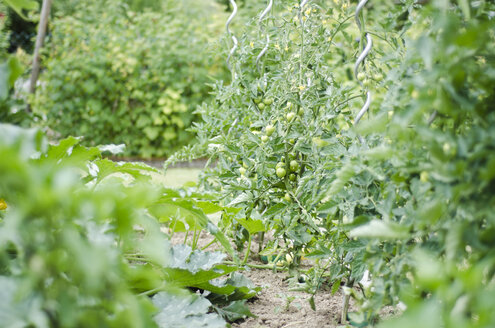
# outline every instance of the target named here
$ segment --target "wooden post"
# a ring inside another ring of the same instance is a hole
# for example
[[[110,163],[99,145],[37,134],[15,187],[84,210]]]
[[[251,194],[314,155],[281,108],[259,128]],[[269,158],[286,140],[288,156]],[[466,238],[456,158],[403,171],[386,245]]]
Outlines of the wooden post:
[[[38,79],[40,68],[40,51],[43,45],[46,33],[46,30],[51,8],[52,0],[43,0],[42,8],[40,16],[40,22],[39,22],[37,35],[33,57],[32,71],[30,79],[29,89],[29,93],[34,94],[36,89],[36,84]],[[30,112],[30,108],[28,104],[27,111]]]

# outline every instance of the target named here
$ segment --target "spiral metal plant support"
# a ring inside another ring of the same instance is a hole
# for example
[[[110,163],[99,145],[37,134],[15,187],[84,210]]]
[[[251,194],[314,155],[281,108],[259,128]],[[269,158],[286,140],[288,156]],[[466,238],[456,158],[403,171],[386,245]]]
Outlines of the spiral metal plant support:
[[[262,32],[266,33],[266,41],[265,46],[259,54],[256,59],[256,65],[259,72],[261,73],[260,65],[260,61],[261,59],[267,51],[269,47],[270,42],[270,38],[268,33],[265,28],[262,24],[262,22],[265,17],[270,11],[272,8],[273,4],[273,0],[269,0],[267,8],[263,11],[259,19],[259,23],[262,28]]]
[[[299,71],[299,83],[302,84],[303,82],[303,69],[302,71],[303,64],[302,62],[304,58],[304,41],[305,43],[304,36],[304,23],[303,14],[304,8],[309,1],[310,0],[302,0],[299,5],[299,13],[298,11],[299,20],[301,27],[301,46],[300,50]],[[308,87],[310,83],[310,82],[309,78],[308,81]]]
[[[228,56],[227,61],[226,60],[229,70],[234,74],[233,70],[230,64],[230,60],[233,55],[237,49],[238,45],[238,41],[234,34],[232,33],[230,29],[230,25],[237,13],[237,5],[235,1],[236,0],[230,0],[230,4],[232,5],[233,9],[233,11],[226,23],[226,29],[229,36],[231,36],[231,37],[233,44]]]
[[[358,69],[370,52],[372,47],[372,39],[369,33],[364,32],[364,22],[361,22],[360,15],[362,10],[368,1],[369,0],[361,0],[358,5],[355,12],[355,17],[356,23],[361,33],[361,41],[363,36],[366,38],[366,44],[363,50],[359,55],[356,61],[354,68],[354,75],[356,79],[359,83],[362,88],[364,88],[364,85],[362,81],[358,79]],[[349,278],[346,284],[348,290],[344,292],[343,304],[343,308],[340,321],[343,325],[347,320],[347,314],[349,305],[350,295],[349,289],[352,288],[355,282],[354,279],[351,279],[349,274]],[[357,125],[370,106],[372,97],[371,93],[367,88],[365,89],[366,95],[366,100],[363,106],[360,110],[356,116],[354,121],[354,125]],[[364,145],[364,139],[359,135],[359,139]]]
[[[359,81],[359,83],[363,88],[363,82],[358,79],[358,71],[359,67],[363,62],[370,52],[372,47],[372,39],[369,33],[363,33],[363,27],[364,23],[362,23],[360,18],[360,14],[362,10],[368,1],[369,0],[361,0],[358,5],[355,12],[355,19],[358,27],[361,32],[361,34],[365,36],[366,40],[366,45],[363,50],[358,57],[355,64],[354,71],[355,78]],[[366,90],[366,100],[363,106],[357,115],[354,121],[354,125],[358,124],[364,114],[366,113],[370,106],[372,98],[371,92],[368,90]]]

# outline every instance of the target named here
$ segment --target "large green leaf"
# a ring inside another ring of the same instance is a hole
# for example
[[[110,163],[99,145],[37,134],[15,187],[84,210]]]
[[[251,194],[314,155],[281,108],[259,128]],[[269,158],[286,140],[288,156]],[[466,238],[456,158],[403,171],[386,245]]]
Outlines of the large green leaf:
[[[177,286],[184,287],[195,287],[217,292],[223,293],[222,291],[209,283],[212,280],[228,274],[237,270],[237,267],[224,265],[220,264],[226,255],[219,252],[204,252],[200,250],[193,250],[189,245],[175,245],[170,251],[170,258],[169,263],[164,270],[167,275],[167,280]],[[230,293],[234,290],[231,290],[227,293]]]
[[[234,290],[223,291],[221,287],[214,286],[209,283],[212,280],[221,277],[237,270],[237,267],[233,266],[221,265],[217,265],[212,270],[204,271],[199,271],[193,274],[188,270],[183,269],[165,268],[164,271],[166,272],[167,280],[168,281],[176,286],[181,287],[195,287],[204,289],[212,291],[218,293],[230,293]]]
[[[97,180],[100,181],[109,176],[116,173],[125,174],[132,176],[135,180],[151,180],[151,176],[144,172],[157,172],[157,170],[143,163],[114,162],[110,160],[106,159],[102,159],[94,162],[98,169]]]
[[[150,207],[150,212],[162,222],[170,222],[172,219],[179,220],[184,223],[184,227],[188,229],[204,229],[216,237],[217,241],[223,246],[226,252],[234,258],[236,258],[234,250],[230,242],[221,230],[214,224],[209,219],[197,204],[196,200],[187,197],[183,197],[179,191],[171,190],[167,190],[166,192],[160,200]],[[205,202],[201,201],[201,205],[205,207]]]
[[[161,292],[152,297],[153,304],[160,310],[153,318],[160,328],[189,328],[193,327],[216,328],[223,328],[227,324],[216,314],[212,313],[208,313],[211,303],[206,299],[197,295],[177,295]]]
[[[350,237],[375,238],[386,240],[395,239],[403,239],[409,237],[408,229],[396,223],[392,222],[387,222],[380,220],[373,220],[368,223],[364,225],[358,227],[354,229],[349,233]]]
[[[204,252],[200,250],[194,250],[188,245],[184,245],[175,245],[171,250],[171,254],[169,266],[170,268],[174,268],[187,270],[194,274],[200,271],[210,270],[216,265],[220,263],[225,259],[226,255],[220,252]]]
[[[17,147],[22,158],[26,159],[31,158],[40,153],[46,150],[47,142],[42,132],[38,129],[24,129],[14,125],[0,123],[0,143],[7,146]]]
[[[0,322],[3,327],[21,328],[22,327],[32,326],[41,327],[49,327],[48,319],[41,306],[41,300],[35,298],[31,298],[28,300],[18,300],[18,291],[19,287],[17,281],[10,277],[0,276]]]
[[[223,307],[219,307],[215,306],[214,308],[219,314],[230,322],[232,322],[240,319],[244,319],[248,317],[256,317],[251,312],[246,304],[246,300],[240,300],[231,302],[228,306]]]
[[[27,19],[23,13],[23,10],[34,10],[38,9],[39,6],[37,1],[31,0],[4,0],[7,4],[8,5],[18,13],[22,18]]]
[[[8,96],[10,88],[14,86],[15,82],[23,72],[24,70],[19,61],[15,56],[9,56],[6,62],[0,63],[0,100],[5,100]]]
[[[237,220],[251,235],[256,233],[258,232],[262,232],[266,231],[266,228],[263,222],[264,221],[259,220],[247,219],[237,219]]]
[[[4,100],[7,98],[9,90],[9,84],[10,70],[6,62],[2,63],[0,63],[0,100]]]

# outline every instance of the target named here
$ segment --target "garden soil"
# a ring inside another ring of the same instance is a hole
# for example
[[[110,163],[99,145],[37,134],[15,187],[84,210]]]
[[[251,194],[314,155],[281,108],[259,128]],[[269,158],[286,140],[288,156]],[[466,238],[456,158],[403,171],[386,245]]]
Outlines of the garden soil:
[[[241,272],[256,285],[262,287],[261,294],[247,302],[250,310],[256,317],[233,323],[231,327],[240,328],[284,328],[288,327],[315,328],[324,328],[345,327],[339,324],[339,319],[342,308],[343,297],[340,291],[333,295],[328,289],[323,289],[315,295],[316,312],[311,309],[309,302],[310,295],[302,291],[291,291],[288,280],[288,273],[284,271],[275,271],[268,269],[247,268]],[[213,238],[202,231],[198,244],[199,248],[209,245]],[[185,234],[176,232],[171,239],[172,244],[184,243]],[[263,264],[252,255],[250,262],[254,264]],[[219,249],[213,243],[205,250],[212,251]],[[252,251],[259,249],[257,243],[253,241]],[[350,311],[354,310],[351,299]]]
[[[241,322],[232,324],[232,327],[241,328],[282,328],[291,327],[295,328],[299,327],[304,328],[328,328],[339,327],[338,322],[342,307],[342,296],[340,292],[333,295],[328,291],[323,291],[315,295],[316,312],[312,310],[308,301],[310,297],[307,293],[299,292],[289,291],[289,286],[286,280],[288,273],[262,269],[253,269],[243,272],[255,285],[263,287],[262,291],[259,296],[248,303],[251,311],[257,318],[249,318]]]

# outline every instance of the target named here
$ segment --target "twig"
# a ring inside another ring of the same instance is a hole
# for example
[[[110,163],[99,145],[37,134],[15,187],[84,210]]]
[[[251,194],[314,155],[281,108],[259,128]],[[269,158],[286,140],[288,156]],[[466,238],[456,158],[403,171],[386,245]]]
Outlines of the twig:
[[[29,91],[30,95],[35,93],[36,85],[38,79],[40,68],[40,52],[44,42],[52,1],[53,0],[44,0],[42,6],[36,41],[33,57],[32,71],[30,79]],[[26,108],[27,113],[31,111],[29,104]]]
[[[436,109],[431,115],[428,120],[427,125],[430,126],[436,118],[438,113]]]

